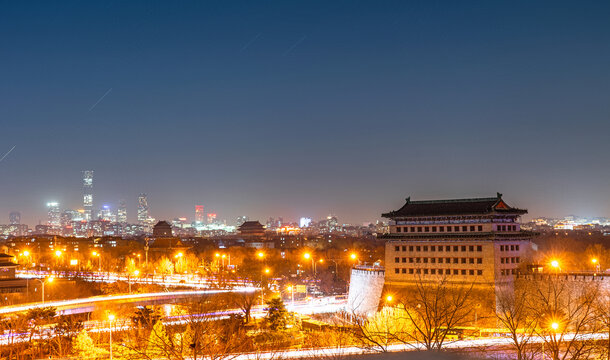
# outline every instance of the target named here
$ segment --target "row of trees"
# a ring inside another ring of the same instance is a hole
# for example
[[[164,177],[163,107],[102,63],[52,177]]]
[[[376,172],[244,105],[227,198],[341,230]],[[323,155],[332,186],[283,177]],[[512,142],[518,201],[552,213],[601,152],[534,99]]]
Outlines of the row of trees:
[[[477,327],[481,322],[492,329],[487,332],[508,334],[517,360],[528,360],[542,357],[554,360],[581,359],[610,359],[610,289],[604,289],[601,281],[579,281],[559,276],[546,276],[515,280],[515,284],[498,289],[495,295],[495,306],[485,299],[485,290],[463,285],[457,286],[442,279],[435,284],[421,282],[412,288],[394,296],[393,301],[371,318],[356,317],[356,330],[354,334],[363,347],[378,351],[387,351],[389,345],[397,343],[407,344],[419,349],[441,350],[460,333],[477,331],[480,335],[481,329]]]

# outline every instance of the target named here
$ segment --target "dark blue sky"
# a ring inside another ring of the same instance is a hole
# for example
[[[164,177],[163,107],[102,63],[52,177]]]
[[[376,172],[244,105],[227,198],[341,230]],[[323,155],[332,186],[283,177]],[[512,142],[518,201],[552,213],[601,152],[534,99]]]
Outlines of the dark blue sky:
[[[415,199],[494,195],[499,190],[508,202],[528,209],[533,216],[586,215],[610,216],[610,101],[610,4],[603,1],[445,1],[398,2],[325,1],[203,2],[106,1],[42,2],[0,2],[0,153],[17,146],[0,164],[0,223],[8,221],[9,210],[20,210],[26,223],[46,219],[44,203],[56,199],[66,208],[80,208],[80,170],[95,169],[95,205],[116,204],[124,198],[133,220],[138,192],[147,192],[153,217],[193,216],[193,206],[200,203],[228,220],[244,213],[252,218],[338,215],[341,221],[358,222],[377,218],[381,212],[400,207],[407,195]]]

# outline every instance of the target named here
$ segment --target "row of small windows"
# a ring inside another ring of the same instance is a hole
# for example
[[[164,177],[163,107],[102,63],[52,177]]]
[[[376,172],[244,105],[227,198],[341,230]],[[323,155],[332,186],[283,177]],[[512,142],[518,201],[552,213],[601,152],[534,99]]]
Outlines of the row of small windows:
[[[483,225],[462,225],[460,226],[456,225],[454,226],[406,226],[402,227],[398,226],[396,228],[396,233],[406,233],[447,232],[473,232],[477,231],[479,232],[483,231]],[[496,228],[497,231],[517,231],[517,225],[497,225]]]
[[[512,275],[516,275],[517,271],[517,269],[501,269],[501,275],[504,276]]]
[[[501,264],[518,263],[520,262],[520,258],[518,257],[507,257],[505,258],[501,258]]]
[[[472,269],[468,270],[464,269],[424,269],[402,268],[395,268],[395,274],[412,274],[435,275],[470,275],[472,276],[477,275],[479,276],[483,274],[483,270],[476,270]]]
[[[421,263],[444,263],[448,264],[452,263],[457,264],[459,263],[464,264],[468,263],[471,264],[483,264],[482,258],[456,258],[458,257],[450,258],[451,257],[443,258],[431,258],[423,257],[425,258],[414,257],[416,258],[411,257],[407,258],[408,257],[395,257],[395,263],[401,263],[399,262],[406,263]]]
[[[470,232],[479,231],[483,231],[483,225],[471,225],[469,226],[465,225],[459,226],[426,226],[396,227],[396,232],[400,233],[403,232],[407,233],[408,232],[414,233],[429,232],[445,232],[460,232],[461,227],[461,232],[465,232],[472,231]]]
[[[519,251],[519,245],[500,245],[500,251]]]
[[[435,245],[427,246],[429,245],[418,246],[408,245],[410,246],[402,245],[404,246],[395,245],[395,251],[407,251],[411,252],[415,251],[419,252],[420,251],[443,252],[443,251],[447,252],[451,252],[453,248],[453,252],[463,251],[463,252],[467,251],[474,252],[476,247],[476,252],[482,252],[482,246],[480,245],[476,246],[472,245],[468,246],[464,245],[460,246],[454,245],[455,246],[445,245],[447,246],[439,245]]]

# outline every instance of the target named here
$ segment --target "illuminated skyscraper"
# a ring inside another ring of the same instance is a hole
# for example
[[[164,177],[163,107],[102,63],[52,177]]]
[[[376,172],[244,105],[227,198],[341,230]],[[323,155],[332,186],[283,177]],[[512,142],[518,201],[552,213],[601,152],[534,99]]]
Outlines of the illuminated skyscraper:
[[[60,220],[60,216],[59,203],[55,202],[49,202],[48,204],[47,202],[48,214],[48,225],[54,228],[59,228],[61,224]]]
[[[204,206],[202,205],[196,205],[195,208],[195,221],[202,223],[203,223],[205,218],[204,213]]]
[[[117,211],[117,222],[124,224],[127,223],[127,213],[126,204],[124,200],[121,200],[119,204],[119,207]]]
[[[216,219],[216,216],[218,216],[214,213],[208,213],[207,216],[207,223],[210,224],[214,223]]]
[[[143,193],[141,193],[138,198],[138,205],[137,218],[138,224],[142,225],[146,224],[149,217],[148,210],[147,195]]]
[[[9,215],[9,223],[12,225],[16,225],[20,224],[21,218],[21,214],[18,212],[11,212]]]
[[[85,211],[85,218],[87,221],[92,220],[93,194],[92,195],[93,186],[93,170],[87,170],[83,172],[83,207]]]

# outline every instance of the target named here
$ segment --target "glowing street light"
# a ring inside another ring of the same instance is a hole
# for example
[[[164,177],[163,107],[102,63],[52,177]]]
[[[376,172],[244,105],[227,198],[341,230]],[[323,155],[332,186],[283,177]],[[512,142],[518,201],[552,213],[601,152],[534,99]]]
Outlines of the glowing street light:
[[[92,252],[92,256],[97,257],[98,257],[98,272],[101,271],[101,253],[94,251]]]
[[[316,274],[316,267],[314,259],[311,253],[307,252],[303,254],[304,259],[309,260],[311,259],[311,264],[312,270],[314,277]]]
[[[551,328],[555,331],[557,331],[559,328],[559,323],[555,322],[552,322],[551,324]]]
[[[61,258],[62,252],[63,251],[58,250],[56,251],[55,252],[55,256],[59,258],[60,256]]]
[[[40,282],[42,286],[42,304],[44,304],[45,300],[45,283],[51,283],[54,281],[54,277],[52,276],[47,277],[49,278],[43,279],[34,279]]]
[[[264,292],[263,279],[263,275],[266,274],[270,274],[270,270],[269,268],[265,268],[263,272],[261,274],[261,306],[264,306]]]
[[[109,314],[108,317],[109,323],[110,321],[109,340],[109,356],[110,360],[114,359],[113,358],[112,349],[112,322],[114,321],[115,317],[115,315],[113,314]]]
[[[76,259],[71,259],[70,261],[70,265],[73,266],[74,266],[78,265],[78,260]]]
[[[598,272],[600,271],[600,264],[597,258],[592,258],[594,259],[591,259],[592,264],[595,266],[595,271]]]
[[[556,271],[560,271],[561,270],[560,266],[560,262],[557,260],[552,260],[550,263],[551,267],[555,269]]]
[[[351,253],[350,255],[350,259],[353,260],[357,260],[358,258],[356,253]]]
[[[265,253],[261,251],[262,252],[258,252],[257,255],[259,259],[260,259],[264,258],[265,254]]]
[[[30,254],[28,250],[26,250],[23,252],[23,256],[28,257],[29,257]]]
[[[393,301],[393,296],[391,295],[387,295],[386,298],[386,302],[387,302],[389,303]]]

